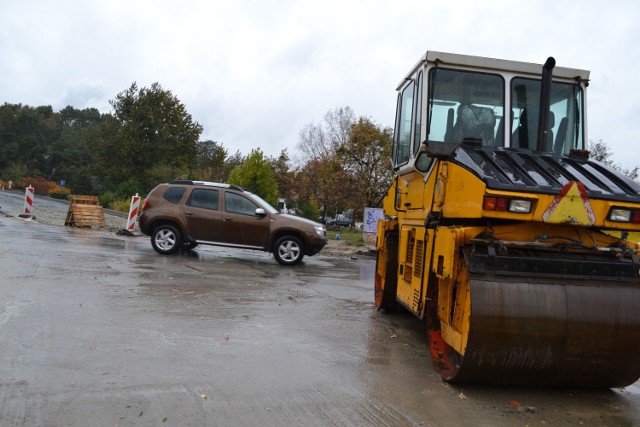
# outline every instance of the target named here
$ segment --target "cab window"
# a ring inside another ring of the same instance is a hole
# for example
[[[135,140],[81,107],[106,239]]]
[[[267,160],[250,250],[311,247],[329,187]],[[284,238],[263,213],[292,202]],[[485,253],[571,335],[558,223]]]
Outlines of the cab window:
[[[232,213],[235,213],[249,215],[255,215],[256,210],[258,207],[255,203],[241,195],[235,193],[229,192],[225,192],[225,211]]]
[[[404,88],[399,96],[398,103],[398,109],[396,119],[396,124],[394,156],[394,165],[397,166],[407,163],[409,159],[411,144],[411,129],[412,117],[414,106],[414,83],[413,81]]]
[[[194,189],[191,193],[191,195],[187,203],[187,205],[194,207],[214,210],[218,210],[219,190],[199,189]]]
[[[498,147],[504,145],[504,81],[501,75],[442,68],[432,68],[429,72],[430,87],[431,91],[429,95],[429,118],[427,139],[434,141],[459,143],[466,140],[479,142],[484,146]]]
[[[424,73],[420,72],[417,85],[415,105],[416,105],[415,112],[414,139],[413,137],[413,151],[415,157],[419,149],[421,141],[422,113],[422,98],[423,74]]]
[[[576,84],[553,82],[551,86],[551,97],[547,139],[547,143],[544,151],[559,154],[568,154],[572,148],[584,149],[584,139],[581,120],[583,116],[583,94],[580,86]],[[511,85],[511,113],[513,118],[511,129],[512,137],[511,146],[515,148],[536,150],[537,146],[537,139],[539,124],[541,80],[522,78],[513,78]]]

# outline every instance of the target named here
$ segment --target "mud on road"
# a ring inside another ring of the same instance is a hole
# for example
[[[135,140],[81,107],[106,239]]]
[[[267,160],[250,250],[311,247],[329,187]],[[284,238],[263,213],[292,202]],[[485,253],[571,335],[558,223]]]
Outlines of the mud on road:
[[[278,265],[268,253],[206,247],[168,257],[154,253],[147,238],[119,236],[111,230],[84,230],[26,220],[0,215],[0,426],[365,426],[374,425],[397,426],[627,426],[640,425],[640,390],[637,385],[615,390],[579,390],[444,384],[434,373],[427,347],[424,324],[406,314],[383,315],[374,309],[373,302],[373,258],[362,256],[337,256],[323,252],[290,269]],[[0,191],[0,205],[6,213],[11,202]]]

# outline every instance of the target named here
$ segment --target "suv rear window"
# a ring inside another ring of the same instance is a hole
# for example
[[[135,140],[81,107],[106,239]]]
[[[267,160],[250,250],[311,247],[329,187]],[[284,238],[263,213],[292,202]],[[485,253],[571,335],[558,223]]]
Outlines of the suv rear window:
[[[183,187],[170,187],[164,192],[163,197],[163,198],[172,203],[177,204],[179,203],[187,188]]]

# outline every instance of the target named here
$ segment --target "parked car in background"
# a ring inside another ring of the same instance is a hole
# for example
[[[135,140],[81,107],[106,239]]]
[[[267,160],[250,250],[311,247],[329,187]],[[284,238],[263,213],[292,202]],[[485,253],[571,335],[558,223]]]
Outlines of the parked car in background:
[[[327,243],[326,230],[325,226],[304,218],[283,214],[258,196],[242,188],[227,184],[197,181],[178,180],[156,186],[149,194],[145,200],[139,220],[139,226],[142,233],[151,237],[151,244],[156,252],[165,255],[174,253],[181,249],[192,249],[200,244],[260,250],[273,253],[276,261],[283,265],[294,265],[299,263],[305,255],[311,256],[318,253]]]
[[[341,214],[337,214],[335,218],[331,218],[325,221],[325,224],[330,225],[349,227],[353,226],[353,222],[352,218]]]

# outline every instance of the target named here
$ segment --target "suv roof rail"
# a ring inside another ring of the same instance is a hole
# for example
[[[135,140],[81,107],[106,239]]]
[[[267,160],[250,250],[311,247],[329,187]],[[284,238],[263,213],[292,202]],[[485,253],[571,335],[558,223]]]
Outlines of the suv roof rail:
[[[211,186],[216,187],[227,188],[239,191],[248,191],[241,187],[234,185],[223,183],[210,182],[206,181],[182,180],[173,180],[169,182],[169,184],[188,185],[196,185]]]

